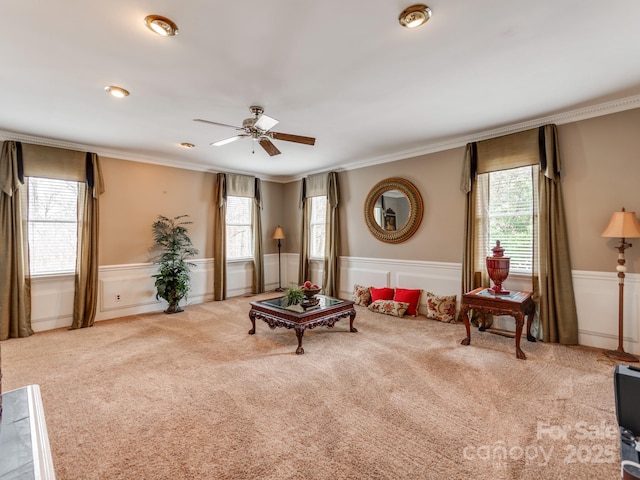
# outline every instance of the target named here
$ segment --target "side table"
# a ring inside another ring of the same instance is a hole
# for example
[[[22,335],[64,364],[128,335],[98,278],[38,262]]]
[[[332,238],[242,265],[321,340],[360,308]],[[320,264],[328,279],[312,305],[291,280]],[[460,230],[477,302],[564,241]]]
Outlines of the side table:
[[[531,325],[535,311],[535,305],[533,301],[531,292],[513,291],[506,295],[495,295],[486,288],[478,288],[463,295],[460,314],[464,322],[467,337],[461,341],[461,345],[470,345],[470,331],[469,310],[474,309],[482,314],[482,324],[479,330],[485,331],[485,314],[513,316],[516,324],[515,339],[516,355],[517,359],[526,359],[526,354],[520,349],[520,341],[524,324],[524,317],[527,316],[527,340],[531,342],[537,341],[531,334]]]

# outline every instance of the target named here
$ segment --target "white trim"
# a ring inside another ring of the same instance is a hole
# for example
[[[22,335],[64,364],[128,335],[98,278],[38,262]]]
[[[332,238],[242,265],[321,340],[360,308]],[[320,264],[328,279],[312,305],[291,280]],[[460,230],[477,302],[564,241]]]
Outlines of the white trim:
[[[43,407],[39,385],[35,384],[24,387],[27,392],[30,422],[33,463],[35,480],[55,480],[55,472],[51,453]]]
[[[352,263],[401,266],[414,267],[425,267],[439,269],[453,270],[460,271],[462,267],[461,263],[436,262],[432,261],[404,260],[377,258],[355,257],[346,257],[340,257],[340,261],[346,264]]]

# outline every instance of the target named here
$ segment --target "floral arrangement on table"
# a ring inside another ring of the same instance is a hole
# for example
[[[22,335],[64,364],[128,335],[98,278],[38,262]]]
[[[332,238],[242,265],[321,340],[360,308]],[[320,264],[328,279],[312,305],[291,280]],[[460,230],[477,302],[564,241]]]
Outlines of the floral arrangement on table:
[[[315,295],[321,291],[320,287],[310,281],[306,281],[299,287],[290,287],[285,291],[284,300],[284,306],[288,306],[301,304],[310,303]]]

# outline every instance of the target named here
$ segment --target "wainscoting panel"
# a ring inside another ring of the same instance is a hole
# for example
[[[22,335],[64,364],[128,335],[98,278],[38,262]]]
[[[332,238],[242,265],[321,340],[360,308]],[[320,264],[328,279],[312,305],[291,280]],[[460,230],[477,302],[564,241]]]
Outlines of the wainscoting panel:
[[[226,293],[227,297],[233,297],[251,293],[253,281],[253,262],[241,261],[227,262],[227,280]]]
[[[347,299],[351,298],[354,284],[380,287],[384,286],[417,289],[431,292],[437,295],[458,295],[458,302],[459,298],[461,268],[459,264],[416,261],[403,261],[387,259],[374,259],[354,257],[341,257],[340,262],[340,296]],[[419,307],[420,313],[427,313],[424,292]]]
[[[164,310],[168,306],[164,300],[156,300],[153,274],[157,273],[157,265],[146,264],[138,264],[107,266],[100,267],[99,274],[99,294],[98,311],[96,315],[96,321],[137,314]],[[188,305],[213,300],[213,259],[197,259],[192,261],[195,265],[191,270],[191,292],[183,304]]]
[[[285,288],[292,287],[296,286],[298,282],[299,262],[300,254],[282,254],[282,287]]]
[[[618,344],[618,315],[619,291],[617,274],[613,272],[609,273],[602,272],[574,271],[573,277],[579,323],[579,344],[615,350]],[[627,274],[625,279],[623,317],[624,323],[624,330],[623,335],[625,351],[640,355],[640,274]]]
[[[350,299],[354,285],[418,288],[440,295],[457,295],[460,302],[461,264],[352,257],[340,257],[340,298]],[[583,345],[609,349],[617,348],[618,330],[618,280],[615,272],[573,271],[573,277],[579,324],[579,342]],[[157,269],[151,263],[100,267],[97,321],[118,317],[162,310],[166,308],[165,302],[156,300],[153,275]],[[70,326],[72,322],[74,279],[72,274],[32,278],[32,326],[35,331],[39,331]],[[626,274],[624,296],[624,348],[628,352],[640,355],[640,274]],[[193,262],[197,265],[192,270],[192,288],[187,304],[196,304],[213,300],[213,259],[200,259]],[[228,297],[237,296],[252,292],[252,262],[233,262],[228,267]],[[282,287],[297,285],[299,254],[282,254]],[[276,289],[278,284],[278,254],[265,255],[265,287],[268,292]],[[506,288],[518,290],[530,290],[530,279],[512,274],[505,283]],[[320,284],[322,279],[322,262],[311,261],[311,281]],[[496,327],[513,330],[515,324],[511,318],[496,317]],[[425,312],[424,295],[420,307],[421,314]]]
[[[35,332],[48,330],[72,325],[73,315],[74,294],[75,284],[75,274],[69,275],[56,275],[36,277],[32,277],[31,282],[31,320],[32,328]]]

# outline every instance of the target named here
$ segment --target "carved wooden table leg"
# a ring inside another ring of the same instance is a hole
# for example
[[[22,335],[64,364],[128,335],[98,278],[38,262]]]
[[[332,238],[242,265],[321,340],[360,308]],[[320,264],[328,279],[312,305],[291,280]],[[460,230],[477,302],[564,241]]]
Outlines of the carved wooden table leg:
[[[295,353],[299,355],[304,354],[304,350],[302,347],[302,340],[305,328],[295,328],[296,334],[298,341],[298,346]]]
[[[522,312],[517,312],[513,314],[516,324],[515,338],[516,354],[517,359],[526,359],[525,353],[521,350],[520,345],[520,341],[524,324],[524,316]]]
[[[255,334],[256,330],[255,323],[255,313],[252,311],[250,311],[249,316],[250,320],[252,323],[252,327],[249,331],[248,333],[252,335]]]
[[[461,344],[464,345],[469,345],[470,343],[470,323],[468,314],[469,310],[469,306],[467,305],[463,305],[460,311],[460,315],[463,319],[466,331],[466,338],[462,340]]]
[[[353,326],[353,324],[356,314],[355,310],[354,309],[350,315],[350,332],[354,332],[355,333],[359,331]]]

